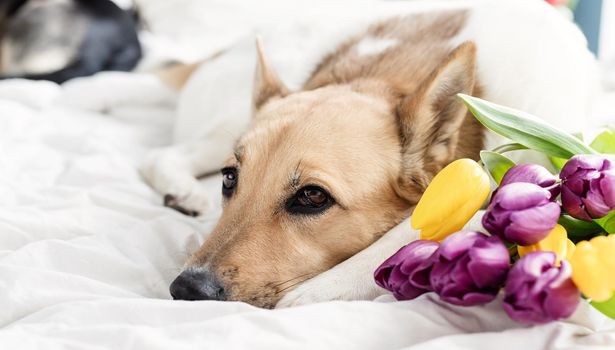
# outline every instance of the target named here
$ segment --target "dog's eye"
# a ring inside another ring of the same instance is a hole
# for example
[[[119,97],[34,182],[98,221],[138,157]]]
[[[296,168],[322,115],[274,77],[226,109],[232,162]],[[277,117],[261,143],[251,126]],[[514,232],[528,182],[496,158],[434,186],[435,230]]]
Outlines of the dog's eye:
[[[327,199],[327,195],[321,190],[317,188],[306,188],[298,199],[302,206],[309,206],[311,205],[316,206],[320,206],[325,203]]]
[[[333,200],[327,191],[317,186],[309,186],[302,188],[292,197],[291,197],[287,203],[287,210],[292,214],[316,214],[322,212],[328,208],[333,204]]]
[[[222,169],[223,181],[222,191],[223,195],[228,197],[231,196],[237,184],[237,168],[232,167]]]

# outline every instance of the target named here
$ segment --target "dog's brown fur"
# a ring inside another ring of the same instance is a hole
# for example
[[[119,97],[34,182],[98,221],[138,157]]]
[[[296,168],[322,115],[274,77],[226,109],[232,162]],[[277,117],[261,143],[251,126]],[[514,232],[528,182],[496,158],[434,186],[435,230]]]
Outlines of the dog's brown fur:
[[[347,42],[323,60],[300,92],[291,93],[268,65],[260,47],[254,94],[254,115],[252,128],[238,141],[235,154],[226,164],[239,170],[238,185],[232,196],[224,200],[224,212],[218,224],[205,243],[192,257],[187,265],[207,268],[221,280],[227,299],[245,301],[261,307],[272,307],[293,286],[328,269],[367,247],[407,216],[435,173],[452,160],[462,157],[476,158],[483,144],[481,127],[471,118],[457,97],[457,93],[475,94],[475,44],[467,42],[456,48],[450,47],[449,40],[459,32],[465,21],[465,12],[399,18],[372,26],[362,35]],[[336,203],[324,212],[316,215],[290,214],[284,204],[305,185],[317,185],[328,191]],[[374,37],[399,39],[399,44],[378,54],[359,57],[353,47],[367,35]]]

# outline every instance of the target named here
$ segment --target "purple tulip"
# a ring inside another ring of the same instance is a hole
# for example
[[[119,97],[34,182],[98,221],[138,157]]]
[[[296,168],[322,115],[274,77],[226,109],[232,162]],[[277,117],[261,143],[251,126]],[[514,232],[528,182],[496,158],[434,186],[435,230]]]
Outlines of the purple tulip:
[[[386,260],[378,267],[374,273],[375,280],[378,285],[392,292],[397,300],[410,300],[432,290],[429,284],[429,272],[431,268],[431,262],[430,258],[437,249],[439,244],[433,241],[425,240],[417,240],[403,247],[397,252]]]
[[[524,182],[525,183],[532,183],[548,190],[551,194],[551,200],[555,200],[560,192],[560,186],[557,182],[557,177],[549,172],[546,168],[535,164],[520,164],[522,165],[517,165],[508,170],[502,179],[500,186],[503,186],[512,183]]]
[[[578,155],[571,158],[562,169],[560,173],[560,177],[562,181],[562,204],[566,212],[575,218],[587,221],[594,219],[603,217],[615,208],[615,168],[609,160],[597,155]]]
[[[491,234],[496,235],[505,240],[525,246],[534,244],[545,238],[557,223],[561,210],[558,204],[551,201],[551,192],[537,185],[528,183],[511,183],[499,188],[483,217],[482,224]]]
[[[461,231],[451,235],[444,240],[432,258],[434,260],[430,275],[430,282],[433,289],[443,300],[449,303],[464,306],[468,306],[486,303],[494,299],[503,284],[509,269],[509,251],[498,237],[486,235],[478,232],[468,231]]]
[[[572,270],[570,265],[566,260],[562,260],[560,267],[556,266],[556,256],[553,252],[537,251],[523,256],[510,270],[506,283],[503,307],[512,320],[526,324],[539,324],[568,317],[575,311],[580,299],[580,293],[571,279]]]

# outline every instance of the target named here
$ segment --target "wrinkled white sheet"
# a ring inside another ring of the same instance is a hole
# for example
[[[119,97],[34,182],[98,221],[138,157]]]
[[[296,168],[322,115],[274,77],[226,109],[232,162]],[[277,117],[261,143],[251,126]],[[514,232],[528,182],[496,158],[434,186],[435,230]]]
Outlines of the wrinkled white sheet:
[[[497,301],[483,307],[462,308],[441,303],[430,294],[412,301],[396,303],[389,295],[372,302],[332,302],[280,310],[263,310],[241,303],[219,302],[186,302],[169,300],[168,285],[178,272],[187,254],[200,245],[219,213],[219,208],[204,218],[190,218],[161,206],[161,199],[139,177],[135,166],[148,149],[170,143],[175,96],[151,76],[107,73],[60,87],[46,82],[0,81],[0,349],[221,349],[252,348],[257,349],[320,348],[385,349],[553,349],[610,348],[615,347],[615,324],[584,304],[570,320],[533,328],[520,327],[506,317]],[[213,196],[219,196],[219,178],[215,176],[205,181]],[[615,109],[614,98],[600,105],[603,110]]]

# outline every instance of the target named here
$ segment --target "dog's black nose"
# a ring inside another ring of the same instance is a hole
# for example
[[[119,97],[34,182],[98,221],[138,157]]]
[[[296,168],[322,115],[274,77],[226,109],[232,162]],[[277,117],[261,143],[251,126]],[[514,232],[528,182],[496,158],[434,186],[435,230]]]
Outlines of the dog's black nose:
[[[170,293],[174,300],[225,300],[224,290],[220,283],[214,275],[206,271],[202,271],[189,269],[182,272],[170,285]]]

